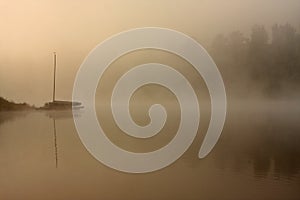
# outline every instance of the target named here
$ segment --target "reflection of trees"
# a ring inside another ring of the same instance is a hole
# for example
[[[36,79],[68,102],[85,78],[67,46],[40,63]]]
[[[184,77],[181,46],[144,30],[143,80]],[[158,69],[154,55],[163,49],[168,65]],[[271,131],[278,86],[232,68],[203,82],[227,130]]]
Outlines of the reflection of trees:
[[[237,114],[233,113],[229,115],[222,134],[220,140],[209,155],[205,158],[200,160],[197,156],[201,139],[198,137],[189,149],[183,156],[184,163],[188,163],[189,167],[202,169],[200,168],[205,162],[212,163],[218,168],[224,170],[228,170],[232,173],[239,172],[243,174],[249,174],[262,178],[266,177],[279,178],[291,178],[299,174],[300,170],[300,136],[299,134],[300,126],[292,120],[287,117],[273,116],[274,113],[270,114],[259,112],[247,112],[243,114]]]
[[[7,111],[5,112],[0,112],[0,125],[6,122],[15,120],[17,118],[24,117],[29,113],[25,111]]]
[[[271,151],[274,163],[274,168],[276,177],[280,177],[282,175],[290,177],[297,173],[300,168],[300,152],[299,141],[300,143],[299,128],[300,127],[296,128],[290,124],[285,126],[278,126],[278,124],[273,127],[272,131],[276,137],[271,137],[272,147],[270,150]]]
[[[296,32],[295,28],[288,24],[284,25],[274,25],[271,31],[272,33],[270,38],[264,26],[254,26],[249,38],[244,36],[241,32],[234,32],[228,35],[229,36],[220,35],[216,37],[212,44],[211,50],[211,54],[219,67],[221,68],[225,79],[230,82],[225,84],[230,88],[235,87],[239,87],[242,82],[246,84],[248,83],[243,80],[247,79],[254,80],[262,85],[266,94],[270,95],[274,95],[279,89],[283,89],[284,84],[294,85],[294,86],[300,83],[300,34]],[[232,74],[240,74],[236,77],[233,77]]]
[[[274,177],[278,177],[282,176],[287,177],[292,177],[298,173],[300,168],[300,145],[299,147],[300,137],[299,132],[300,128],[298,124],[289,121],[289,119],[280,119],[268,116],[256,116],[256,122],[253,116],[248,115],[245,120],[240,114],[237,118],[240,120],[231,119],[231,124],[225,128],[224,137],[217,146],[216,154],[219,166],[231,165],[241,170],[248,167],[250,163],[253,167],[254,174],[259,177],[265,177],[269,174]],[[248,118],[253,120],[249,124]]]

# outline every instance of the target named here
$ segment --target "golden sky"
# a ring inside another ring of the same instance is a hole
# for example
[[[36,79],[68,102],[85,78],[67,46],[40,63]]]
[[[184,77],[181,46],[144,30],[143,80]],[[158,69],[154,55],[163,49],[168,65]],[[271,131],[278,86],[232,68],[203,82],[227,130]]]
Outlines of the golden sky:
[[[56,51],[58,55],[57,97],[61,99],[71,99],[72,88],[76,73],[81,63],[90,50],[106,38],[121,31],[139,27],[155,26],[175,29],[191,36],[206,47],[217,34],[238,30],[249,33],[253,24],[264,24],[268,28],[273,23],[290,23],[299,29],[300,23],[300,0],[294,0],[165,0],[0,0],[0,96],[19,102],[28,102],[32,104],[40,105],[45,102],[51,100],[52,84],[52,52]]]

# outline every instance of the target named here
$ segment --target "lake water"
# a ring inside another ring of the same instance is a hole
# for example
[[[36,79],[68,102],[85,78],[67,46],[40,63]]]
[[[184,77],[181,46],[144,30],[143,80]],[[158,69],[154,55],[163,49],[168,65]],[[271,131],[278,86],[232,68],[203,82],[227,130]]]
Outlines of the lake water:
[[[29,200],[52,199],[70,199],[74,200],[85,199],[93,200],[106,199],[159,199],[163,200],[172,199],[293,199],[300,199],[300,111],[298,102],[292,103],[267,103],[262,106],[256,106],[246,103],[229,107],[226,123],[220,139],[211,153],[205,159],[198,159],[197,155],[208,123],[208,116],[203,118],[199,133],[194,142],[185,154],[178,160],[170,166],[155,172],[144,174],[129,174],[110,169],[96,160],[90,155],[82,144],[76,131],[71,111],[58,111],[4,112],[0,113],[0,199],[6,200],[15,199]],[[115,127],[106,125],[108,130],[112,133],[109,137],[116,143],[134,151],[148,151],[151,145],[161,146],[160,142],[154,142],[138,144],[139,140],[130,141],[124,137],[125,142],[119,137],[114,135]],[[178,126],[170,124],[170,128],[166,128],[165,132],[171,131]],[[162,137],[160,141],[167,142],[171,137]],[[106,117],[99,114],[99,119]]]

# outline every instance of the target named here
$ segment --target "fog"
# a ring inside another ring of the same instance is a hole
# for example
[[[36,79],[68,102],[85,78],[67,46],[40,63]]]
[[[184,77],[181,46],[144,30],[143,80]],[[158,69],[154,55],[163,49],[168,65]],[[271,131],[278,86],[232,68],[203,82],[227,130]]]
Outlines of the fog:
[[[261,0],[231,0],[227,1],[205,0],[183,1],[161,0],[146,1],[130,0],[126,1],[118,0],[97,1],[69,0],[64,1],[52,0],[29,1],[1,0],[0,6],[0,96],[19,102],[26,102],[30,104],[41,105],[45,102],[50,101],[52,96],[52,77],[53,69],[52,52],[57,52],[58,58],[57,83],[57,99],[71,100],[73,83],[76,73],[85,56],[99,43],[109,37],[122,31],[137,27],[154,26],[174,29],[189,35],[202,44],[208,50],[219,33],[227,35],[234,31],[241,31],[246,37],[250,37],[252,26],[256,24],[264,25],[270,35],[272,24],[290,24],[299,32],[300,20],[300,1],[296,0]],[[220,71],[224,77],[225,84],[230,84],[233,78],[227,73],[231,71],[221,67]],[[257,84],[251,84],[253,88]]]

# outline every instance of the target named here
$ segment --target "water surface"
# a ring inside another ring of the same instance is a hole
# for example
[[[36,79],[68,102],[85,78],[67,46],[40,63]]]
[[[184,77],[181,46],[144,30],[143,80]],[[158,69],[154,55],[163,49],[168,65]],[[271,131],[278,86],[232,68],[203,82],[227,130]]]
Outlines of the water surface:
[[[0,199],[40,199],[90,199],[163,199],[300,199],[300,136],[299,109],[290,109],[284,104],[268,104],[269,106],[251,108],[246,106],[229,107],[228,117],[223,132],[219,141],[211,153],[205,158],[200,160],[197,156],[207,125],[200,127],[200,132],[192,145],[182,157],[170,166],[155,172],[144,174],[129,174],[116,171],[101,164],[90,155],[82,144],[76,132],[71,111],[61,111],[45,112],[41,111],[21,112],[0,112]],[[123,141],[114,133],[114,128],[107,125],[107,130],[112,130],[109,137],[121,146],[136,151],[149,150],[150,143],[138,144],[139,140]],[[164,143],[173,137],[161,137]],[[176,125],[166,128],[165,132],[171,131]],[[201,123],[206,121],[204,117]]]

